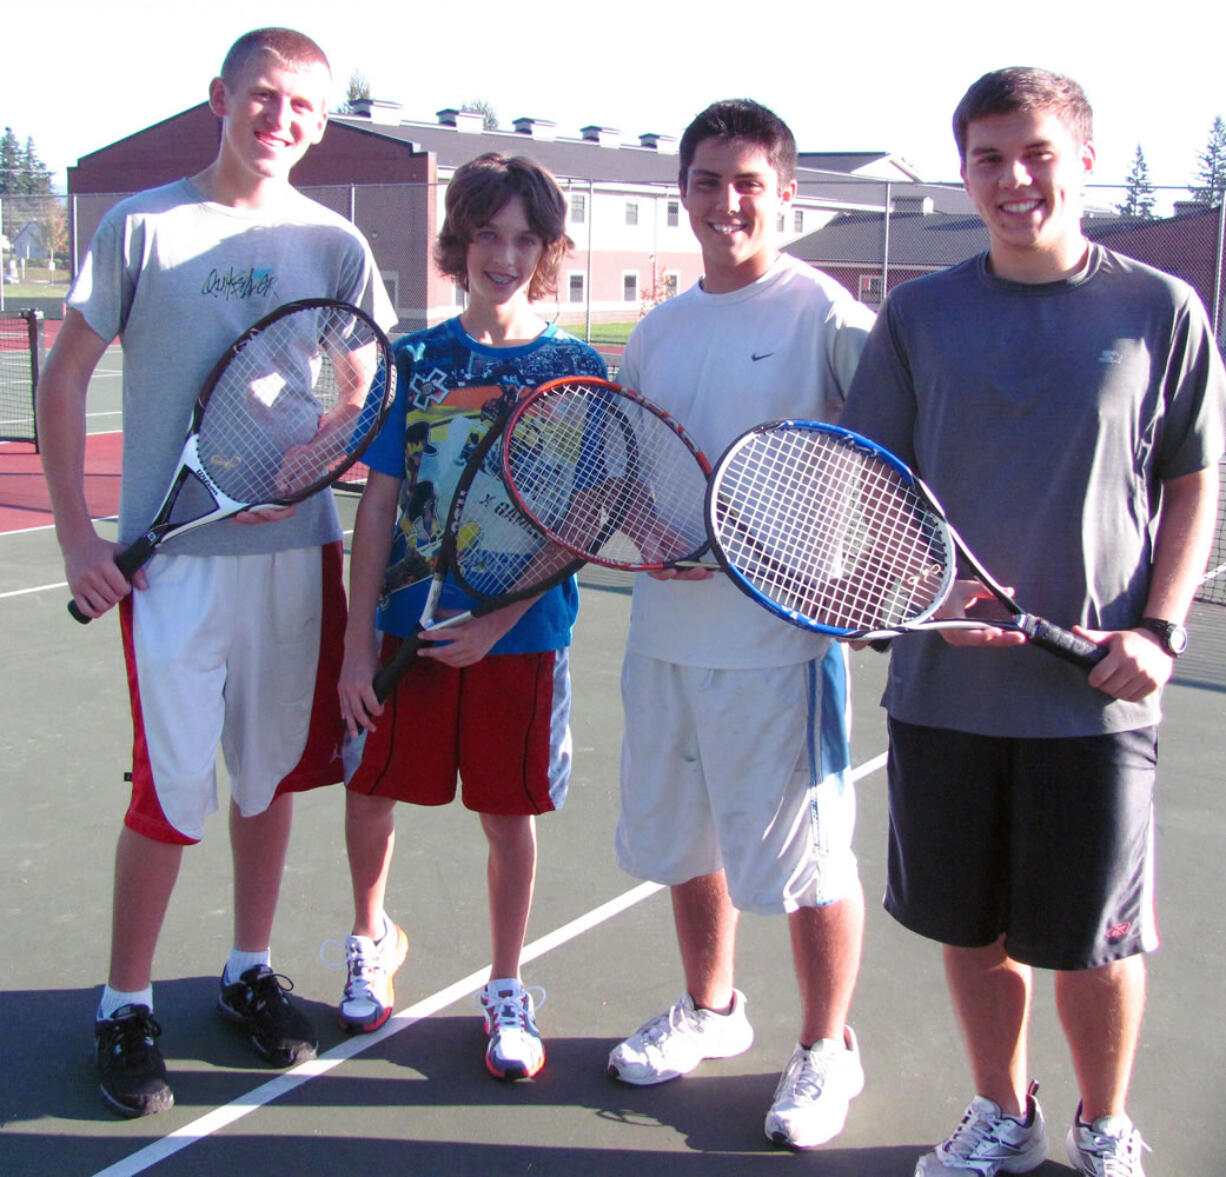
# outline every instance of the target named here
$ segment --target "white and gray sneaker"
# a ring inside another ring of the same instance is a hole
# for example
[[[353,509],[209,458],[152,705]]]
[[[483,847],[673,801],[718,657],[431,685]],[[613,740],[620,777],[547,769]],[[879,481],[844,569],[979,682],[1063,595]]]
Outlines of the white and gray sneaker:
[[[1086,1177],[1143,1177],[1142,1152],[1148,1150],[1139,1132],[1128,1117],[1124,1115],[1102,1117],[1089,1124],[1081,1119],[1082,1108],[1079,1104],[1073,1125],[1068,1133],[1066,1144],[1068,1157],[1075,1170]]]
[[[1015,1117],[1003,1113],[997,1103],[976,1094],[954,1133],[933,1151],[919,1158],[913,1177],[958,1177],[971,1173],[979,1177],[994,1177],[999,1173],[1025,1173],[1039,1166],[1047,1157],[1048,1143],[1042,1114],[1036,1098],[1038,1083],[1032,1083],[1028,1091],[1025,1117]]]
[[[765,1118],[766,1137],[777,1145],[797,1149],[812,1148],[831,1140],[843,1130],[850,1102],[863,1090],[864,1078],[856,1036],[848,1025],[842,1039],[823,1039],[807,1049],[798,1044],[778,1083],[772,1106]]]
[[[653,1085],[674,1079],[692,1071],[705,1059],[725,1058],[744,1053],[753,1043],[753,1031],[745,1013],[745,997],[739,990],[734,990],[732,1006],[727,1015],[696,1007],[688,991],[668,1010],[651,1019],[610,1052],[607,1071],[611,1077],[632,1085]]]

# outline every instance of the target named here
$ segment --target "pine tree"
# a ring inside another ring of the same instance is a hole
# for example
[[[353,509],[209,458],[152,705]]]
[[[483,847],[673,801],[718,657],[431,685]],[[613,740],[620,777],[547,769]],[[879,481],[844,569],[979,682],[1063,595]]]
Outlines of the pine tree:
[[[1154,218],[1153,210],[1156,202],[1155,190],[1149,178],[1148,166],[1141,147],[1138,143],[1132,168],[1126,180],[1125,200],[1116,206],[1117,210],[1121,215],[1149,220]]]
[[[1214,118],[1206,148],[1199,153],[1195,182],[1189,187],[1194,201],[1209,207],[1216,207],[1221,204],[1226,190],[1226,121],[1219,115]]]

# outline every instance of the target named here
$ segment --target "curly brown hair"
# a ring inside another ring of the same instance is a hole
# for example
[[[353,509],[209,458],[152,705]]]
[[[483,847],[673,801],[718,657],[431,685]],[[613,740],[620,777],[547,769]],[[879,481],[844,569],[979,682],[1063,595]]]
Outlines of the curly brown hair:
[[[468,291],[467,252],[476,230],[490,222],[513,196],[521,197],[531,231],[540,237],[545,247],[528,286],[528,297],[532,302],[556,291],[559,265],[575,245],[565,231],[567,206],[565,197],[551,173],[533,160],[523,156],[507,157],[497,153],[486,153],[458,167],[446,189],[445,218],[434,248],[434,260],[440,272]]]

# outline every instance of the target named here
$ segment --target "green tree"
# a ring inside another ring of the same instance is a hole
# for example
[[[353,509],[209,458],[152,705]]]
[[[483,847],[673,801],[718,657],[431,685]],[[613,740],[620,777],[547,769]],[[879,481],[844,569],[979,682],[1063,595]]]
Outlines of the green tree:
[[[347,83],[345,100],[337,108],[335,113],[344,114],[352,114],[354,110],[354,104],[359,100],[369,100],[372,96],[372,89],[369,81],[362,71],[355,69],[351,74]]]
[[[498,117],[491,103],[485,99],[470,99],[463,102],[460,108],[461,111],[479,113],[483,116],[483,128],[487,131],[497,130],[499,123]]]
[[[52,175],[39,156],[33,138],[28,136],[23,148],[11,127],[6,127],[0,141],[0,196],[3,200],[3,220],[1,230],[11,241],[25,225],[34,222],[38,224],[42,242],[53,254],[65,252],[66,235],[64,209],[60,200],[53,192]]]
[[[1226,121],[1219,115],[1214,119],[1206,147],[1198,155],[1196,175],[1190,190],[1194,201],[1209,207],[1216,207],[1221,204],[1226,190]]]
[[[1142,148],[1138,143],[1132,168],[1126,180],[1125,200],[1116,206],[1118,212],[1125,216],[1136,217],[1143,219],[1154,219],[1154,208],[1156,200],[1154,187],[1150,181],[1148,167]]]

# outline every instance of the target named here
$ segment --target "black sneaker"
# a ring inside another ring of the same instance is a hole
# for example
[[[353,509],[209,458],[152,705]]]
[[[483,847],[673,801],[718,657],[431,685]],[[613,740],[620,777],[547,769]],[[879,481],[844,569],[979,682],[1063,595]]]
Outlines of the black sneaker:
[[[317,1039],[310,1021],[291,1004],[287,995],[294,987],[288,978],[276,973],[268,966],[261,964],[246,970],[237,983],[226,985],[223,974],[218,1002],[219,1009],[224,1016],[245,1028],[255,1049],[274,1066],[286,1067],[316,1058]]]
[[[95,1021],[95,1057],[102,1096],[113,1110],[127,1117],[138,1117],[162,1112],[173,1106],[174,1099],[161,1053],[155,1042],[163,1031],[146,1005],[124,1005],[114,1012],[110,1019]]]

